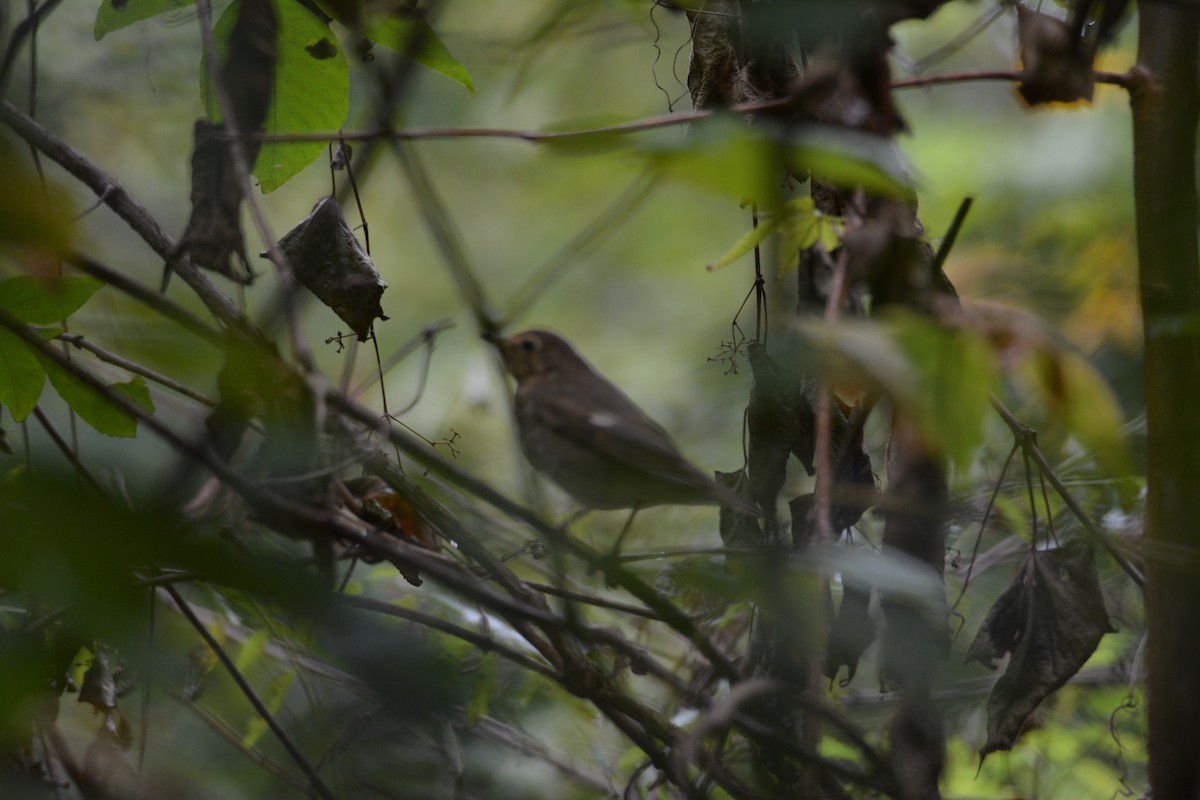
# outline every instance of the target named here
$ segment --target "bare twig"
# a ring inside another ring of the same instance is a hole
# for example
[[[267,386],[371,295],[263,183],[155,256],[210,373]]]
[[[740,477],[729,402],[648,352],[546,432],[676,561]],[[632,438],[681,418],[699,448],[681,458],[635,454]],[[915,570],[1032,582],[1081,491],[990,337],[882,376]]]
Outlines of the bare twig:
[[[63,333],[58,335],[59,340],[90,352],[102,361],[119,367],[163,386],[199,403],[211,407],[216,405],[216,401],[204,394],[195,390],[188,386],[99,346],[78,334]]]
[[[904,89],[958,83],[981,82],[985,81],[1018,82],[1022,80],[1024,74],[1019,70],[983,70],[956,72],[894,80],[891,84],[891,89]],[[1093,71],[1093,80],[1097,83],[1119,86],[1128,90],[1133,86],[1133,77],[1128,73],[1118,73],[1103,71]]]
[[[252,762],[300,790],[307,790],[308,782],[304,777],[297,775],[265,754],[257,748],[245,746],[243,736],[214,714],[194,701],[180,695],[179,701],[217,734]]]
[[[786,109],[795,103],[795,98],[788,96],[764,101],[736,104],[718,112],[708,110],[653,116],[609,126],[565,131],[543,131],[526,129],[437,127],[403,130],[382,129],[373,131],[259,134],[250,134],[245,138],[266,142],[295,142],[336,140],[355,141],[391,140],[397,142],[481,138],[521,140],[532,144],[635,133],[688,124],[712,117],[718,113],[746,115],[767,111]],[[896,80],[891,83],[891,89],[905,89],[946,84],[989,81],[1018,82],[1023,78],[1021,70],[981,70],[947,73]],[[1095,82],[1129,89],[1134,83],[1130,74],[1094,70],[1093,75]]]
[[[528,757],[539,759],[580,784],[596,791],[611,794],[614,790],[612,786],[600,778],[583,771],[579,766],[572,761],[553,752],[543,744],[524,732],[485,715],[470,728],[471,733],[486,741],[512,749]]]
[[[395,142],[394,150],[417,198],[418,206],[463,299],[475,318],[477,329],[482,333],[496,332],[498,315],[487,298],[466,254],[466,249],[446,207],[437,193],[429,176],[417,154],[399,142]]]
[[[492,638],[423,612],[370,598],[343,594],[339,596],[339,600],[347,605],[410,621],[471,643],[485,652],[493,652],[530,671],[556,681],[561,680],[561,676],[549,666],[507,646]]]
[[[40,407],[35,407],[32,413],[77,473],[83,480],[94,488],[99,489],[100,485],[87,468],[83,465],[74,449],[60,434]]]
[[[314,767],[279,723],[237,667],[233,660],[203,623],[196,617],[189,604],[172,584],[165,584],[163,588],[169,595],[180,611],[198,632],[230,675],[243,694],[263,719],[295,762],[306,775],[313,789],[325,800],[337,800],[335,795]]]
[[[992,406],[1012,431],[1023,450],[1038,464],[1044,475],[1085,530],[1097,544],[1101,546],[1141,589],[1145,590],[1145,578],[1140,569],[1125,557],[1107,535],[1099,529],[1059,477],[1032,437],[1033,429],[1023,423],[997,398],[993,396],[989,399]]]

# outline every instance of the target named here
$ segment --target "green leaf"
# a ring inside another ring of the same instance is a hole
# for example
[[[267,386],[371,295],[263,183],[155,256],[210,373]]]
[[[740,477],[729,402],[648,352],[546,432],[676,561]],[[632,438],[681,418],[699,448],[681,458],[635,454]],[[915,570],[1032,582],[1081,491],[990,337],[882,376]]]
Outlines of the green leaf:
[[[0,405],[7,407],[16,422],[22,422],[36,406],[44,386],[45,372],[33,352],[21,339],[7,331],[0,331]]]
[[[444,44],[425,20],[392,15],[385,19],[371,22],[364,27],[364,35],[375,42],[402,54],[416,62],[460,84],[474,95],[475,89],[470,74],[464,66],[454,58]]]
[[[127,0],[118,11],[112,0],[103,0],[96,17],[94,28],[95,41],[98,41],[108,33],[158,15],[194,4],[194,0]]]
[[[999,369],[989,347],[983,338],[971,331],[946,329],[923,320],[909,317],[897,320],[892,326],[896,339],[912,364],[917,377],[916,420],[922,431],[932,441],[938,443],[958,470],[967,470],[983,437],[983,423],[990,414],[989,393],[996,386]]]
[[[795,138],[787,156],[788,165],[796,172],[811,172],[823,181],[848,189],[860,187],[869,193],[905,200],[912,198],[914,194],[908,175],[908,171],[893,143],[888,138],[842,128],[832,129],[822,126],[812,126]]]
[[[266,134],[298,134],[336,131],[344,125],[349,109],[349,72],[345,55],[330,27],[297,2],[276,2],[279,21],[278,61],[272,105],[267,117]],[[273,191],[310,164],[326,149],[326,142],[265,142],[254,165],[253,173],[264,193]],[[214,26],[219,54],[223,54],[237,17],[239,2],[233,2]],[[208,113],[214,119],[220,118],[215,97],[209,89],[207,73],[201,65],[201,84]]]
[[[754,203],[763,208],[778,207],[783,162],[781,145],[741,122],[723,115],[695,124],[687,138],[680,138],[677,133],[636,143],[638,155],[654,170],[666,177],[725,194],[740,202]]]
[[[496,689],[496,657],[494,653],[484,653],[479,661],[476,678],[471,688],[466,707],[466,720],[468,727],[473,726],[488,713],[493,695]]]
[[[801,253],[819,243],[829,252],[839,245],[843,223],[842,219],[827,216],[815,209],[813,200],[809,195],[788,200],[776,211],[760,212],[760,224],[740,238],[727,253],[707,267],[710,272],[728,265],[747,253],[777,230],[781,234],[780,250],[781,276],[797,267]]]
[[[48,280],[39,280],[26,276],[19,276],[0,282],[0,310],[27,324],[38,325],[48,325],[62,320],[74,313],[104,285],[102,281],[89,277],[74,276]]]
[[[262,693],[261,698],[272,715],[276,714],[282,706],[288,691],[296,676],[294,669],[277,675],[268,685]],[[243,747],[252,748],[268,729],[266,720],[262,716],[256,715],[248,722],[242,741]]]
[[[758,226],[753,228],[738,239],[726,253],[707,266],[707,271],[715,271],[729,265],[751,251],[769,236],[781,224],[779,219],[769,219],[760,222]]]
[[[1122,440],[1123,417],[1119,403],[1109,386],[1088,360],[1075,351],[1051,345],[1037,351],[1029,366],[1035,391],[1046,402],[1053,419],[1061,424],[1086,448],[1094,454],[1108,474],[1124,474],[1128,469],[1128,455]]]
[[[242,644],[235,659],[235,666],[243,674],[260,660],[265,649],[271,638],[270,630],[263,629],[256,632]]]
[[[98,431],[107,435],[119,437],[134,437],[137,431],[137,420],[114,405],[90,386],[55,362],[38,353],[37,357],[55,389],[67,404],[87,423]],[[114,384],[109,387],[114,392],[124,396],[151,412],[154,407],[144,380],[139,376],[126,383]]]
[[[989,412],[989,392],[997,381],[998,369],[994,356],[983,337],[971,331],[946,329],[926,320],[909,316],[898,316],[883,323],[841,322],[834,324],[807,321],[798,328],[821,372],[836,382],[856,389],[866,387],[881,390],[913,416],[923,435],[945,453],[957,468],[967,468],[983,436],[983,423]]]

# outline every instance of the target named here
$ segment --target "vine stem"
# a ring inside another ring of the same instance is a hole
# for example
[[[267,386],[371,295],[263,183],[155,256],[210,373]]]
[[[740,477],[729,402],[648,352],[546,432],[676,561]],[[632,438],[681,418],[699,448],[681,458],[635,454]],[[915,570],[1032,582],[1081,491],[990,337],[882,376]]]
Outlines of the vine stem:
[[[768,100],[736,104],[720,111],[704,110],[653,116],[609,126],[563,131],[532,130],[528,129],[433,127],[404,130],[381,129],[376,131],[255,134],[242,134],[245,139],[264,142],[304,142],[336,140],[352,141],[370,141],[384,139],[403,141],[475,138],[515,139],[535,144],[609,135],[635,133],[686,124],[725,114],[746,115],[768,111],[784,110],[799,103],[797,97],[789,95]],[[955,72],[894,80],[889,87],[898,90],[970,82],[1020,82],[1023,71],[1010,69]],[[1096,83],[1119,86],[1128,90],[1136,84],[1132,73],[1093,71],[1093,79]]]
[[[1146,586],[1146,580],[1140,569],[1124,556],[1108,536],[1101,531],[1067,488],[1033,438],[1033,429],[1023,423],[996,397],[992,396],[989,401],[994,409],[1013,432],[1016,440],[1027,455],[1037,463],[1043,474],[1092,539],[1103,548],[1144,592]]]

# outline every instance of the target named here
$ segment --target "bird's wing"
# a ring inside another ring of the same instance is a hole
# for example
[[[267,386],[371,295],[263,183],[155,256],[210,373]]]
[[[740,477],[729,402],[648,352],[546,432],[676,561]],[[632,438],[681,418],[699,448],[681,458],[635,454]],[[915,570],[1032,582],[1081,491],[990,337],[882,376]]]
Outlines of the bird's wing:
[[[537,393],[536,401],[528,404],[529,413],[536,414],[540,423],[565,438],[599,455],[627,468],[643,471],[663,480],[686,486],[710,486],[712,481],[683,457],[664,430],[612,384],[596,376],[599,380],[590,383],[585,397],[547,385],[530,388]]]

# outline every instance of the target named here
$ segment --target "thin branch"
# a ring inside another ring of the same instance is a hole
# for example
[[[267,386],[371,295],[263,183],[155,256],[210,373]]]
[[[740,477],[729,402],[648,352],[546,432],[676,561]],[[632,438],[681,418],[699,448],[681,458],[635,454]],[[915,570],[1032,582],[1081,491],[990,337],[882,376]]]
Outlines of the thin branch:
[[[382,426],[375,413],[352,402],[344,396],[331,390],[326,393],[326,400],[331,408],[393,442],[413,458],[444,478],[510,517],[526,524],[551,544],[603,572],[609,580],[627,590],[662,618],[664,623],[688,639],[718,671],[723,677],[736,682],[740,677],[739,672],[726,656],[703,634],[693,620],[658,592],[621,565],[605,557],[546,522],[531,510],[517,503],[440,455],[405,432]]]
[[[1146,586],[1145,578],[1140,569],[1125,557],[1107,535],[1098,528],[1058,476],[1055,470],[1032,438],[1033,429],[1021,422],[998,398],[991,396],[990,401],[991,405],[1012,431],[1023,449],[1039,466],[1046,477],[1064,502],[1095,542],[1101,546],[1141,589],[1145,590]]]
[[[293,773],[257,748],[245,746],[243,736],[214,714],[194,701],[178,695],[179,701],[215,732],[238,750],[244,756],[257,765],[302,791],[308,789],[308,783],[303,777]]]
[[[454,327],[455,323],[451,320],[440,320],[424,326],[421,331],[411,338],[395,352],[390,354],[375,373],[371,373],[345,394],[350,397],[356,399],[368,388],[418,348],[427,345],[431,347],[437,336],[447,330]]]
[[[976,562],[976,558],[996,499],[1001,489],[1005,475],[1020,445],[1020,441],[1015,441],[1002,467],[982,517],[979,530],[959,595],[950,607],[952,611],[956,610],[964,597],[970,582]]]
[[[346,605],[406,620],[436,630],[474,645],[484,652],[493,652],[530,671],[556,681],[561,681],[561,676],[549,666],[503,644],[492,638],[423,612],[370,598],[343,594],[338,599]]]
[[[569,759],[553,752],[540,742],[522,731],[485,715],[469,729],[471,733],[486,741],[512,749],[527,757],[542,760],[566,776],[587,787],[596,791],[610,794],[614,791],[612,786],[600,778],[585,772]]]
[[[390,140],[397,142],[482,138],[518,140],[536,144],[642,132],[692,123],[723,114],[747,115],[761,112],[787,109],[797,103],[795,97],[786,96],[769,100],[736,104],[720,111],[703,110],[647,117],[615,125],[566,131],[546,131],[525,129],[433,127],[404,130],[381,129],[373,131],[257,134],[247,134],[246,139],[265,142],[304,142],[337,140],[352,141]],[[1024,77],[1020,70],[980,70],[947,73],[895,80],[891,84],[892,90],[958,83],[991,81],[1018,82]],[[1093,78],[1096,83],[1113,85],[1128,89],[1134,84],[1130,73],[1094,71]]]
[[[0,100],[0,119],[19,136],[53,160],[74,177],[92,190],[110,208],[165,261],[170,260],[175,250],[175,242],[163,232],[157,221],[132,195],[122,184],[6,100]],[[227,326],[240,326],[243,321],[242,314],[232,300],[187,259],[180,259],[174,263],[175,270],[196,293],[214,316]]]
[[[896,80],[892,81],[891,88],[895,90],[948,84],[990,81],[1017,82],[1023,80],[1023,72],[1019,70],[982,70],[946,73]],[[1098,70],[1093,72],[1093,80],[1097,83],[1113,85],[1129,90],[1133,84],[1133,76],[1129,73],[1118,73]]]
[[[100,485],[91,473],[83,464],[70,444],[66,442],[40,407],[34,407],[33,412],[34,416],[81,478],[95,489],[100,490]]]
[[[930,270],[930,275],[936,277],[941,273],[949,253],[952,249],[963,226],[967,215],[973,203],[973,197],[967,195],[961,202],[939,248],[936,252]]]
[[[243,694],[266,723],[292,758],[308,778],[313,789],[325,800],[337,800],[334,794],[314,767],[279,723],[237,667],[233,660],[203,623],[197,618],[190,605],[181,595],[173,584],[167,584],[162,587],[169,595],[180,611],[198,632],[228,672]]]
[[[47,16],[60,4],[61,0],[46,0],[14,28],[0,66],[0,97],[4,94],[12,68],[21,46],[26,38],[32,38],[43,19]]]
[[[103,264],[84,254],[75,252],[67,254],[65,260],[83,272],[104,282],[161,314],[211,344],[221,347],[225,344],[224,334],[203,321],[181,306],[155,290]]]
[[[546,594],[559,597],[595,607],[602,608],[657,621],[661,621],[661,617],[648,609],[642,607],[610,600],[590,594],[572,591],[542,583],[528,582],[529,587]]]
[[[470,263],[460,234],[454,225],[448,210],[437,193],[429,176],[417,154],[399,142],[395,142],[394,150],[414,192],[427,226],[449,269],[461,296],[475,318],[477,329],[482,333],[496,332],[498,315],[487,298],[483,288]]]
[[[80,334],[61,333],[56,339],[92,353],[100,360],[126,370],[174,391],[201,404],[211,407],[216,406],[216,401],[204,394],[195,390],[188,386],[103,348],[87,340]]]

